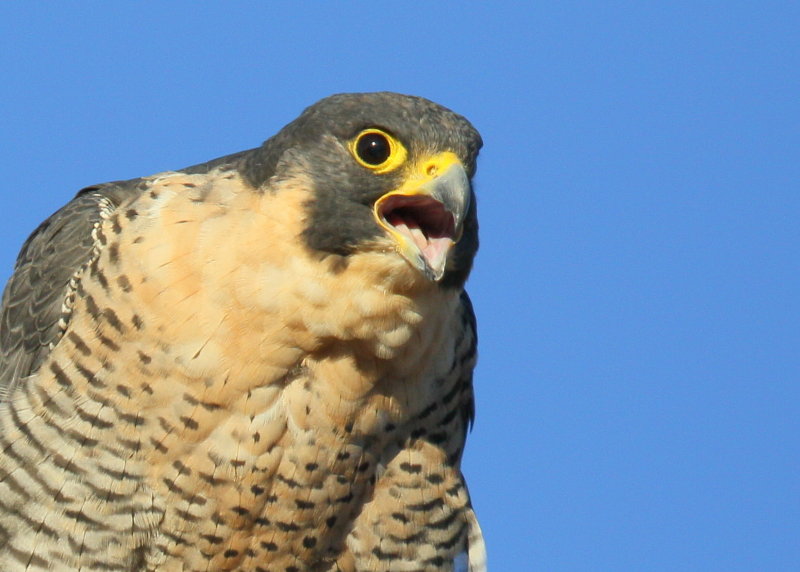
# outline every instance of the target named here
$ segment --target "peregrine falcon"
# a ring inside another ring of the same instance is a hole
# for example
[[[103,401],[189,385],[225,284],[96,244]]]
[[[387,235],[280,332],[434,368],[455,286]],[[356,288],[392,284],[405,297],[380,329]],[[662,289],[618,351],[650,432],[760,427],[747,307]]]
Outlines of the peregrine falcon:
[[[425,99],[392,93],[337,94],[315,104],[259,147],[177,171],[87,187],[36,229],[23,247],[2,298],[0,346],[0,570],[248,571],[485,570],[485,548],[460,468],[466,433],[474,414],[472,379],[477,343],[474,314],[464,288],[479,242],[473,179],[481,138],[466,118]]]

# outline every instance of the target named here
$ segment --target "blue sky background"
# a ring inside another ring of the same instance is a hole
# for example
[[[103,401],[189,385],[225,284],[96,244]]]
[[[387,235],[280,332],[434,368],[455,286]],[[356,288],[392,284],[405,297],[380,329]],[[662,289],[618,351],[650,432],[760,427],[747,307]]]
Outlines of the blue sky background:
[[[793,2],[589,2],[511,3],[402,2],[378,9],[378,3],[212,2],[6,2],[0,3],[0,168],[4,208],[0,228],[0,279],[5,280],[26,234],[84,185],[182,167],[259,144],[308,105],[333,92],[391,90],[426,96],[468,116],[486,140],[477,178],[483,244],[469,286],[479,318],[481,345],[476,383],[478,415],[463,465],[486,536],[492,570],[582,571],[587,570],[800,570],[800,224],[800,4]]]

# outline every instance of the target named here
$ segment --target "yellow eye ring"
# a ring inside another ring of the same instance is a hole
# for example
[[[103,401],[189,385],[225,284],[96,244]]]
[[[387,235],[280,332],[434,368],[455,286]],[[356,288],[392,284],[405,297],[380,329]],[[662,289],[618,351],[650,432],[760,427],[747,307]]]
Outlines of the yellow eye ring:
[[[393,170],[405,162],[407,155],[405,147],[394,137],[382,130],[374,128],[362,130],[350,143],[350,151],[358,163],[376,173],[385,173]]]

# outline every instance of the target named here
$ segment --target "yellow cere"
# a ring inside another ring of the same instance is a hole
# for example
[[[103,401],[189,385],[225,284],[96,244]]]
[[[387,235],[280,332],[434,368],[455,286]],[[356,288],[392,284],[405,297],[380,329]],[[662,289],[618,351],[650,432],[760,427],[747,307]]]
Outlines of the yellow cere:
[[[444,174],[448,169],[454,165],[463,165],[457,155],[451,151],[447,151],[423,158],[410,167],[408,176],[404,183],[398,188],[385,195],[379,200],[384,200],[386,197],[396,195],[404,195],[409,196],[421,194],[428,194],[429,190],[425,188],[421,188],[424,184]]]

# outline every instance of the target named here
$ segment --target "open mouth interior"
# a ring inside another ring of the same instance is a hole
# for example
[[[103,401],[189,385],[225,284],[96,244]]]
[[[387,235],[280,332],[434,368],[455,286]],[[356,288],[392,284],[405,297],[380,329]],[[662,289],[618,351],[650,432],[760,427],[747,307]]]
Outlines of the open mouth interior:
[[[430,197],[394,195],[389,197],[380,205],[379,214],[387,223],[403,234],[410,237],[422,251],[432,240],[446,238],[454,240],[455,236],[455,226],[453,214],[446,210],[442,203]]]
[[[389,225],[401,234],[411,239],[431,267],[435,268],[443,265],[443,259],[449,247],[455,240],[455,222],[453,214],[448,211],[441,202],[426,196],[415,196],[393,195],[386,198],[379,206],[378,215]]]

